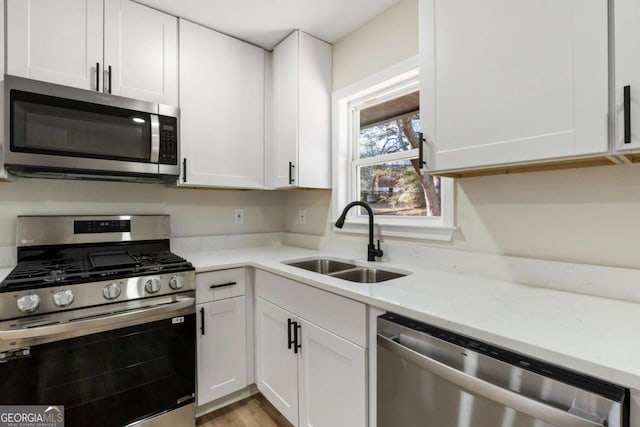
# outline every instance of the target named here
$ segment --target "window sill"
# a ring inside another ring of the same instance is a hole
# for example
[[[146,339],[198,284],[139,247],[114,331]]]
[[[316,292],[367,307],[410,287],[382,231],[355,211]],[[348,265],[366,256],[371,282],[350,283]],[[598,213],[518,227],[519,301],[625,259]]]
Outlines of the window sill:
[[[374,224],[374,232],[375,236],[401,238],[415,240],[452,241],[457,227],[453,226],[439,225],[434,224],[382,223],[376,221]],[[332,222],[332,230],[337,233],[342,234],[368,234],[368,221],[360,221],[351,219],[346,221],[342,229],[335,227],[335,222]]]

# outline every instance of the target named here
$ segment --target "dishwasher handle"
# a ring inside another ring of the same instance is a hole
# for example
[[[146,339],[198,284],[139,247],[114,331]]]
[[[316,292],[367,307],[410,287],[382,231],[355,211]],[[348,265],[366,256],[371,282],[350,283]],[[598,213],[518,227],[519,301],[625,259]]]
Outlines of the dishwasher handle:
[[[385,336],[377,334],[377,344],[381,347],[449,382],[474,395],[483,397],[555,426],[560,427],[603,427],[603,424],[574,415],[568,412],[527,397],[470,375],[435,360],[404,346]]]

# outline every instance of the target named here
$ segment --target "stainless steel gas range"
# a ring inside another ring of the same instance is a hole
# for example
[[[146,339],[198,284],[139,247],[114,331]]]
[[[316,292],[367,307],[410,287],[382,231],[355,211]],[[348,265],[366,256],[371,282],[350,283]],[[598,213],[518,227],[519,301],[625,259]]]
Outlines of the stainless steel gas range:
[[[17,217],[18,265],[0,285],[0,405],[54,405],[64,407],[65,426],[195,426],[195,273],[192,264],[169,251],[170,222],[168,216],[83,216]]]

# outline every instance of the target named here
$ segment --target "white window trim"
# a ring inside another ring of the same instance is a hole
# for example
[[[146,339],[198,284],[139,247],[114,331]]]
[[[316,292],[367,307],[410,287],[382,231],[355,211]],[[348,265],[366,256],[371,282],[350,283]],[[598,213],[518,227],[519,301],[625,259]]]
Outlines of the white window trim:
[[[350,123],[351,103],[392,85],[404,86],[419,75],[419,61],[417,55],[335,92],[332,95],[333,134],[332,139],[333,188],[332,201],[332,224],[339,217],[345,205],[352,201],[354,192],[352,185],[355,185],[351,166],[354,153],[349,146]],[[378,236],[420,240],[452,241],[456,228],[454,224],[454,183],[452,178],[441,178],[441,217],[429,217],[375,216],[376,232]],[[334,232],[343,233],[368,234],[368,218],[355,215],[356,208],[349,213],[343,229],[333,228]]]

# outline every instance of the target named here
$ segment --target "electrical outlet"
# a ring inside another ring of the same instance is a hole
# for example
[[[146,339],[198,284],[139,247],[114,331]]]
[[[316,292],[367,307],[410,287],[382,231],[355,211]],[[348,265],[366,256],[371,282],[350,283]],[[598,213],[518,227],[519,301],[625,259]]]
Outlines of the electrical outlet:
[[[298,220],[299,224],[306,224],[306,210],[304,209],[299,209],[298,212]]]
[[[244,209],[234,209],[234,223],[237,224],[243,224],[244,222]]]

